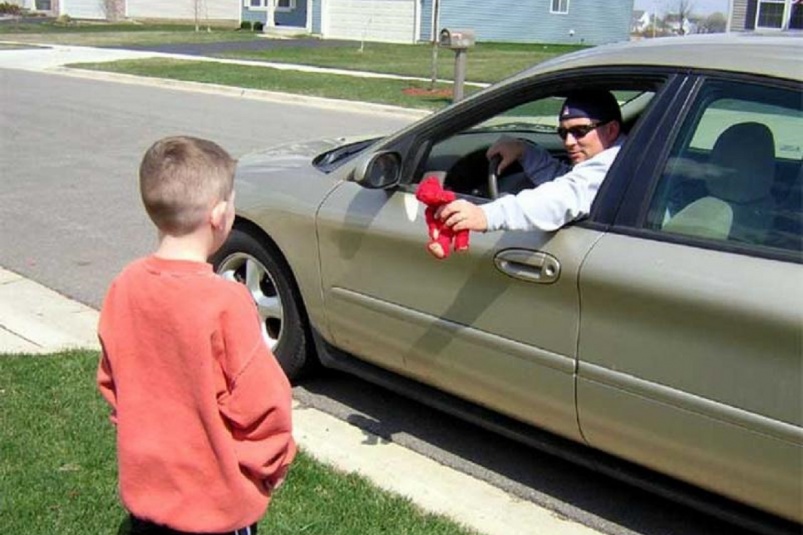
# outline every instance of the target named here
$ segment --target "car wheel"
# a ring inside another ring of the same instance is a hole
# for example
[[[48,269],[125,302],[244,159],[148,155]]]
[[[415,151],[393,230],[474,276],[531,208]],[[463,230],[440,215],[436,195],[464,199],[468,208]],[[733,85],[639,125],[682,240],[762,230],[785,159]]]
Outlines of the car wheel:
[[[240,229],[233,229],[227,240],[221,248],[211,259],[215,271],[223,277],[245,285],[254,300],[261,320],[262,332],[266,343],[276,357],[288,378],[297,379],[309,371],[316,361],[312,348],[308,324],[301,300],[292,275],[277,247],[268,241],[259,240]]]

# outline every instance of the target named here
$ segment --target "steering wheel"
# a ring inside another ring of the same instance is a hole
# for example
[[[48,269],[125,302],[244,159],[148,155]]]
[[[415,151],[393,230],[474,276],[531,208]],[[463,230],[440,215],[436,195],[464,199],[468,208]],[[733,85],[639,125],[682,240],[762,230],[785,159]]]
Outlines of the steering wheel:
[[[501,155],[495,155],[489,160],[488,175],[488,191],[491,199],[496,199],[499,197],[498,182],[498,175],[497,170],[502,158]]]

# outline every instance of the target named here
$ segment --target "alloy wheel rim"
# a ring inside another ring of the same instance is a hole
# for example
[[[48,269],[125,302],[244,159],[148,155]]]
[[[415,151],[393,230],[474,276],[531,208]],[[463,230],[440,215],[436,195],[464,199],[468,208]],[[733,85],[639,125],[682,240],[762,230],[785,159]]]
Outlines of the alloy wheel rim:
[[[244,253],[235,253],[228,256],[220,263],[217,271],[224,279],[229,280],[242,284],[246,287],[255,303],[260,319],[262,334],[267,345],[273,350],[280,340],[283,330],[283,306],[275,280],[265,266],[251,255]]]

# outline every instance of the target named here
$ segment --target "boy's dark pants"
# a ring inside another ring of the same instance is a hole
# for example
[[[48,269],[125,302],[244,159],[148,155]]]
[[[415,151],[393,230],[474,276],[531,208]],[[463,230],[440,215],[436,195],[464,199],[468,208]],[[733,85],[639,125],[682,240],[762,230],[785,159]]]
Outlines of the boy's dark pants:
[[[128,521],[130,528],[125,535],[257,535],[257,524],[234,531],[222,533],[212,533],[196,534],[179,531],[147,521],[135,517],[130,514]]]

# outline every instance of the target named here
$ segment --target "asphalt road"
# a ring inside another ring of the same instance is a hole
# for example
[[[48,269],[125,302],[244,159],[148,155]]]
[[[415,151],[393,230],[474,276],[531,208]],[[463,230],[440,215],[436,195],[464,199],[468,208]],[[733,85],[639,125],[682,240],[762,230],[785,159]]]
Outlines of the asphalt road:
[[[0,204],[0,264],[84,303],[97,307],[110,280],[129,259],[148,253],[155,242],[154,233],[140,206],[135,172],[143,151],[155,140],[166,135],[182,133],[214,139],[235,155],[290,140],[389,131],[408,122],[399,118],[198,93],[87,80],[47,74],[0,70]],[[610,534],[693,535],[748,533],[704,515],[447,416],[378,387],[338,373],[329,372],[294,388],[297,399],[496,485],[524,499],[530,499]]]

